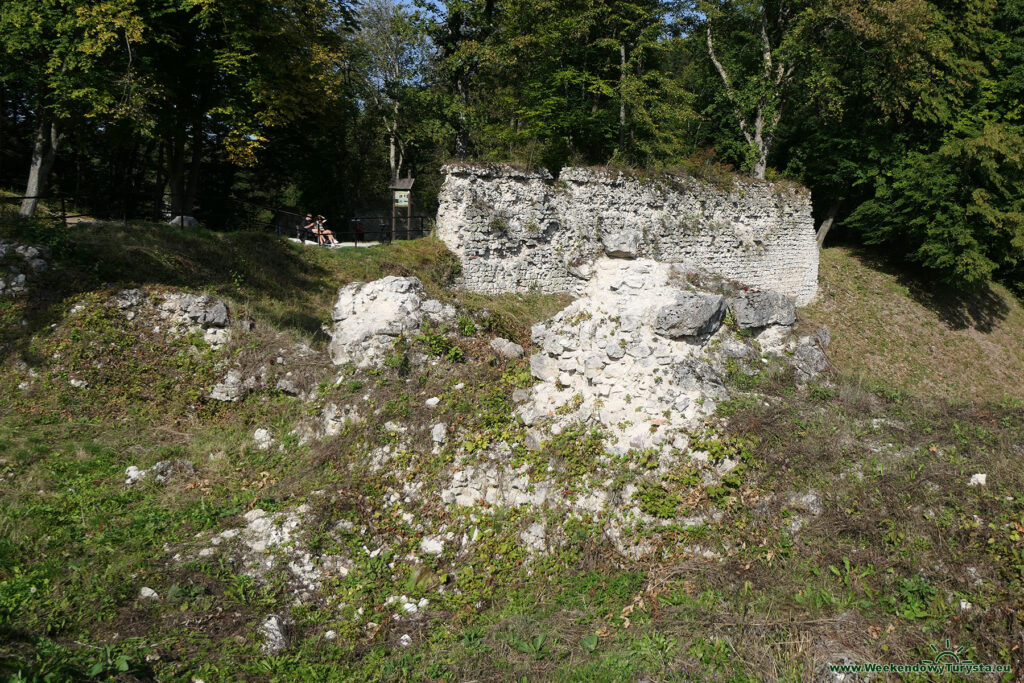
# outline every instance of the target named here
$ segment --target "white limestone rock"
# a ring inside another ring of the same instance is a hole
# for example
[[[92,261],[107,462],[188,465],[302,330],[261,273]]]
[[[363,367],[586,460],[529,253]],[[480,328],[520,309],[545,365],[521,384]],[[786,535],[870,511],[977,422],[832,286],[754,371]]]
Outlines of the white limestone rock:
[[[498,337],[491,341],[490,346],[497,354],[503,358],[511,359],[520,358],[524,356],[524,350],[522,346],[505,338]]]
[[[266,366],[261,366],[255,373],[244,376],[240,369],[234,368],[228,371],[224,379],[212,388],[210,394],[210,399],[228,402],[237,402],[253,391],[263,389],[267,386],[268,370]]]
[[[414,277],[389,276],[376,281],[351,283],[340,290],[333,311],[334,324],[330,332],[332,339],[328,349],[332,362],[337,365],[353,362],[357,367],[367,367],[380,363],[390,351],[398,337],[418,330],[426,317],[450,317],[455,310],[438,302],[425,299],[420,280]]]
[[[828,370],[830,366],[829,361],[816,338],[804,337],[798,340],[793,351],[790,361],[796,371],[797,378],[801,380],[811,379]]]
[[[177,459],[175,460],[167,460],[158,462],[148,469],[143,470],[136,466],[129,466],[125,472],[126,477],[125,486],[132,486],[146,479],[150,478],[160,484],[191,479],[196,475],[196,469],[193,463],[187,460]]]
[[[439,536],[428,536],[420,541],[420,547],[423,552],[429,555],[436,556],[441,555],[444,551],[444,540]]]
[[[712,334],[718,327],[725,313],[724,297],[715,294],[692,292],[680,292],[672,303],[667,304],[658,310],[654,325],[655,332],[660,335],[674,339]]]
[[[168,322],[169,331],[173,334],[181,334],[201,332],[206,343],[216,350],[230,342],[230,331],[226,329],[230,320],[230,313],[227,303],[220,299],[215,299],[205,294],[173,292],[165,295],[158,308],[159,316]],[[131,316],[136,299],[129,290],[119,294],[115,299],[118,306],[126,310],[126,315]]]
[[[616,230],[614,231],[606,231],[601,236],[601,243],[605,252],[609,257],[618,258],[635,258],[639,255],[642,236],[637,230]]]
[[[287,637],[286,628],[283,620],[277,615],[270,615],[261,625],[260,630],[263,640],[262,651],[267,655],[274,655],[279,654],[285,650],[287,646]]]
[[[209,395],[211,399],[224,402],[238,402],[247,392],[245,391],[241,372],[236,369],[232,369],[227,374],[223,380],[214,386]]]
[[[265,428],[257,428],[253,435],[253,441],[257,448],[261,450],[268,450],[274,442],[271,432]]]
[[[543,523],[537,522],[532,524],[520,534],[520,539],[526,549],[531,552],[536,553],[541,553],[545,552],[547,548],[546,541],[546,529]]]
[[[433,442],[440,445],[445,443],[447,439],[447,432],[448,432],[446,424],[442,423],[437,423],[432,428],[431,434]]]
[[[198,220],[191,216],[176,216],[169,221],[168,225],[180,226],[190,228],[195,228],[200,226]]]

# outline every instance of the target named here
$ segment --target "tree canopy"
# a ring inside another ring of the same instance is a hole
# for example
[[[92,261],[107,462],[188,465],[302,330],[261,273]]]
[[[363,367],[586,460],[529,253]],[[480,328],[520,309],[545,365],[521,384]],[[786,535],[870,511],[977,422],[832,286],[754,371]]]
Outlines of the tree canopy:
[[[34,196],[56,191],[74,194],[96,214],[155,218],[194,213],[212,227],[238,227],[239,207],[302,207],[342,218],[382,210],[391,177],[416,174],[419,210],[431,211],[442,163],[452,158],[512,161],[556,170],[565,164],[605,164],[717,174],[725,169],[767,179],[787,177],[810,186],[823,240],[836,235],[880,247],[955,286],[972,289],[994,278],[1024,287],[1024,0],[548,0],[284,0],[272,4],[259,0],[9,0],[0,7],[0,183]]]

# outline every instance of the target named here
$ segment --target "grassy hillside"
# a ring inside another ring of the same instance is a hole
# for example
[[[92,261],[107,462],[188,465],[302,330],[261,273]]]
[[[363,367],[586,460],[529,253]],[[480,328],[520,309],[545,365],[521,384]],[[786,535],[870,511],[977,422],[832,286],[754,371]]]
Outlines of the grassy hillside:
[[[761,374],[730,376],[734,396],[701,435],[744,464],[727,486],[708,487],[681,468],[674,499],[648,492],[650,507],[708,516],[706,524],[630,528],[627,533],[653,544],[652,554],[634,561],[615,551],[600,523],[524,508],[445,507],[436,496],[444,469],[459,459],[472,461],[493,442],[521,443],[525,431],[512,414],[511,393],[531,383],[527,360],[498,360],[487,344],[499,332],[529,345],[528,326],[564,306],[564,297],[485,297],[447,292],[457,264],[434,239],[355,251],[306,248],[265,235],[221,235],[154,225],[88,227],[63,235],[18,222],[0,226],[0,239],[50,243],[53,264],[24,297],[0,300],[0,680],[314,681],[319,680],[729,680],[812,680],[827,660],[911,664],[933,658],[946,639],[974,662],[1024,667],[1019,639],[1024,622],[1024,414],[1019,392],[1021,308],[998,290],[987,305],[939,306],[903,275],[885,272],[865,256],[834,248],[823,255],[822,295],[803,317],[832,326],[835,375],[797,389],[790,374],[769,363]],[[389,274],[417,274],[431,293],[458,304],[465,320],[453,352],[432,336],[412,341],[379,369],[333,371],[311,363],[320,381],[309,402],[266,388],[237,403],[210,402],[205,395],[231,363],[268,362],[302,341],[323,348],[322,324],[341,283]],[[228,553],[195,554],[205,538],[237,528],[250,510],[286,514],[304,504],[316,521],[308,542],[313,550],[352,559],[352,571],[325,578],[321,593],[298,604],[294,587],[276,576],[257,582]],[[256,319],[256,331],[215,352],[194,335],[170,338],[152,332],[159,320],[128,321],[110,296],[127,286],[150,292],[205,291],[230,299],[237,317]],[[585,467],[593,440],[584,431],[568,433],[538,451],[510,450],[542,471]],[[330,404],[356,404],[370,419],[308,442],[290,432]],[[125,469],[171,459],[195,462],[195,478],[126,487]],[[454,535],[478,535],[472,550],[409,561],[428,531],[442,526]],[[536,521],[558,530],[562,544],[539,556],[525,553],[519,534]],[[258,629],[270,613],[287,616],[291,638],[285,651],[267,655]],[[428,493],[420,503],[394,507],[395,469],[413,473]],[[397,443],[387,421],[408,427],[410,446],[381,471],[368,455]],[[391,595],[429,601],[429,607],[397,621]],[[454,444],[433,450],[429,425],[447,421]],[[281,445],[264,451],[252,441],[255,428],[268,427]],[[411,371],[403,353],[433,354],[423,369]],[[967,485],[978,472],[987,475],[986,486]],[[157,600],[139,598],[142,586],[156,590]],[[423,406],[429,396],[440,397],[432,413]]]
[[[816,301],[804,311],[809,318],[828,325],[836,342],[831,350],[832,361],[845,373],[907,394],[960,401],[1000,402],[1004,399],[1024,399],[1024,309],[1008,290],[996,284],[976,295],[960,295],[917,276],[890,268],[877,255],[844,248],[833,248],[822,251],[819,273],[820,289]]]
[[[556,297],[480,297],[470,294],[455,295],[446,286],[458,270],[458,262],[435,238],[396,243],[390,247],[329,250],[290,242],[266,233],[217,233],[206,230],[147,223],[109,223],[73,226],[66,233],[49,222],[24,222],[10,219],[0,226],[0,238],[51,246],[61,264],[60,273],[51,273],[29,303],[34,312],[44,315],[60,315],[59,303],[78,293],[127,287],[150,286],[178,287],[228,297],[241,306],[243,314],[322,342],[321,325],[328,320],[337,288],[349,282],[370,280],[389,275],[416,275],[423,281],[426,291],[433,297],[455,301],[473,312],[487,307],[512,334],[521,333],[531,322],[556,312],[567,299]]]

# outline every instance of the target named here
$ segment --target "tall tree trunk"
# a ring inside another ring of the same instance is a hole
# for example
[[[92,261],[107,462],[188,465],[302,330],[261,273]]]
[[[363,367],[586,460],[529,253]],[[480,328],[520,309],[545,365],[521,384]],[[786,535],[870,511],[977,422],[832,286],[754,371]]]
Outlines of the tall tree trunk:
[[[463,77],[460,72],[456,77],[456,86],[461,105],[458,109],[454,152],[456,157],[460,159],[465,159],[470,154],[471,148],[466,114],[469,104],[468,88],[464,81]]]
[[[165,170],[165,145],[159,145],[157,158],[154,170],[153,199],[153,207],[152,220],[159,223],[163,217],[163,192],[166,185]]]
[[[142,213],[142,208],[143,204],[142,200],[146,182],[146,176],[150,159],[153,153],[154,147],[157,144],[155,140],[150,139],[141,150],[133,155],[133,169],[131,187],[131,206],[133,211],[133,215],[138,215]]]
[[[755,145],[756,160],[752,169],[753,176],[757,179],[764,180],[767,168],[768,150],[763,141],[758,141]]]
[[[7,122],[15,120],[7,110],[7,92],[4,81],[0,80],[0,122]],[[0,124],[0,182],[5,178],[5,168],[3,162],[6,156],[4,143],[8,136],[4,130],[3,124]]]
[[[619,95],[620,99],[619,116],[619,129],[618,152],[620,156],[624,153],[626,126],[626,103],[624,90],[624,86],[626,75],[626,50],[625,43],[620,42],[619,50],[620,60]]]
[[[393,109],[391,119],[386,124],[389,134],[389,161],[392,180],[401,177],[402,168],[404,161],[404,156],[401,141],[398,134],[398,126],[399,104],[396,100],[392,105]]]
[[[30,168],[25,194],[29,198],[23,200],[18,214],[23,217],[30,217],[34,214],[38,204],[38,197],[42,196],[45,191],[50,174],[62,136],[58,131],[57,125],[53,121],[43,120],[39,126],[34,143]]]
[[[170,195],[170,211],[172,219],[186,214],[183,210],[185,195],[185,140],[186,134],[184,130],[179,130],[172,140],[168,155],[168,188]]]
[[[752,171],[755,177],[761,180],[765,178],[768,158],[773,146],[775,134],[780,122],[786,98],[786,93],[791,83],[795,65],[783,62],[773,66],[772,50],[768,35],[766,18],[762,13],[761,36],[762,62],[764,77],[764,83],[770,91],[759,98],[754,114],[753,131],[741,103],[734,89],[731,79],[723,65],[718,59],[715,50],[711,22],[706,23],[706,43],[708,55],[724,86],[726,94],[732,106],[742,134],[756,155]],[[775,107],[771,109],[769,97],[774,101]],[[767,111],[769,120],[765,121]]]
[[[838,214],[842,201],[837,201],[832,204],[829,209],[826,217],[822,222],[817,232],[817,246],[820,251],[824,241]]]
[[[203,137],[202,118],[198,117],[190,124],[185,121],[180,121],[178,129],[173,136],[173,147],[169,150],[168,177],[168,185],[171,196],[171,209],[172,219],[181,216],[190,216],[194,208],[198,187],[203,149],[202,141]]]
[[[183,215],[191,216],[194,210],[198,188],[201,166],[203,149],[202,144],[202,128],[198,121],[193,124],[191,150],[191,161],[186,182],[184,199],[182,205]]]

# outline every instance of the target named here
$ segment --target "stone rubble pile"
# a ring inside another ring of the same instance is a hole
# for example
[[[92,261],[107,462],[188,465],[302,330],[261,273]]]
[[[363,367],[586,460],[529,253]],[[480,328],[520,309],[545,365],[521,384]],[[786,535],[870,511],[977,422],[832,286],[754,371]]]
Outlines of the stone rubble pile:
[[[201,333],[206,344],[215,351],[225,348],[234,334],[251,332],[256,328],[253,321],[233,318],[229,304],[223,300],[209,295],[180,292],[150,292],[139,289],[125,289],[112,296],[111,301],[129,321],[153,323],[152,333],[176,336]],[[321,371],[330,365],[322,352],[315,351],[305,343],[296,343],[278,334],[281,343],[271,350],[272,360],[243,363],[241,357],[234,357],[221,380],[211,388],[209,397],[216,401],[237,402],[251,392],[271,388],[306,400],[311,396],[321,378]],[[80,306],[72,309],[72,314],[82,310]]]
[[[45,272],[48,268],[49,251],[45,247],[0,241],[0,296],[18,296],[25,293],[27,286],[27,277]]]
[[[268,369],[264,364],[256,372],[246,376],[240,368],[233,368],[228,371],[223,379],[212,388],[209,397],[214,400],[225,402],[235,402],[239,401],[251,392],[263,389],[267,386]]]
[[[111,297],[111,302],[124,313],[126,320],[133,321],[143,313],[150,314],[146,318],[155,318],[162,323],[154,328],[152,332],[164,332],[175,335],[202,333],[204,342],[215,350],[220,349],[230,341],[231,335],[230,325],[231,319],[229,306],[224,300],[207,295],[181,292],[149,292],[138,289],[124,289]]]
[[[322,352],[315,351],[306,343],[281,339],[281,344],[277,348],[272,363],[261,357],[235,358],[234,364],[211,390],[209,397],[214,400],[226,402],[238,402],[251,392],[274,388],[283,393],[308,401],[315,392],[324,372],[331,365]]]
[[[197,535],[201,548],[177,553],[173,559],[178,562],[224,554],[240,565],[242,574],[261,580],[283,569],[293,590],[300,595],[318,590],[321,581],[328,576],[344,577],[352,570],[351,562],[341,556],[311,552],[305,545],[306,530],[315,526],[316,517],[307,503],[293,509],[271,514],[257,507],[243,514],[244,526],[230,528],[214,534],[203,532]]]
[[[198,295],[186,293],[168,293],[160,306],[161,317],[169,321],[171,325],[188,333],[203,332],[205,342],[217,350],[230,340],[230,330],[227,329],[229,321],[229,310],[225,301],[205,295]]]
[[[582,296],[547,322],[534,326],[531,337],[540,350],[531,356],[531,371],[539,382],[519,414],[528,426],[545,423],[550,430],[581,422],[601,425],[611,435],[609,447],[616,453],[667,445],[684,450],[687,444],[685,433],[714,413],[717,403],[728,397],[720,371],[728,360],[750,362],[764,352],[791,355],[808,377],[822,370],[824,358],[816,338],[794,339],[791,330],[796,318],[793,304],[782,294],[739,289],[728,295],[693,289],[681,267],[649,260],[600,259],[595,263],[592,279]],[[733,329],[723,324],[729,312]]]
[[[146,479],[151,479],[158,483],[162,484],[177,480],[182,481],[194,478],[196,474],[196,468],[192,462],[180,459],[161,461],[144,470],[136,466],[129,466],[125,472],[126,479],[125,486],[132,486]]]

